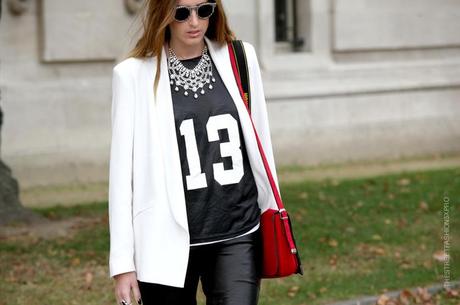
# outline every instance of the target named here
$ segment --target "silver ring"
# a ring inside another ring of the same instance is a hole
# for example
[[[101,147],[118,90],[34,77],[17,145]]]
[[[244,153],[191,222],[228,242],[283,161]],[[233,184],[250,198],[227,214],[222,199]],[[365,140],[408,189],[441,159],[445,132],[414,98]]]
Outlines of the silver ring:
[[[120,303],[120,305],[132,305],[132,303],[128,303],[127,301],[123,300],[121,300]]]

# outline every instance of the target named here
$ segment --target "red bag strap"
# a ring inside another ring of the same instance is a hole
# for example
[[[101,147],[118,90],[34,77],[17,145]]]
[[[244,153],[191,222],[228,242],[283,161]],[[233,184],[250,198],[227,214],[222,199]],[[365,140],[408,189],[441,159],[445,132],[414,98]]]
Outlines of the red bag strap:
[[[283,222],[286,234],[291,251],[294,255],[297,251],[293,237],[287,213],[285,209],[279,193],[278,188],[277,188],[272,174],[265,154],[251,115],[248,103],[246,103],[247,99],[245,97],[236,61],[236,55],[232,43],[228,43],[229,52],[232,68],[238,87],[240,94],[245,106],[248,111],[253,129],[254,131],[258,147],[264,165],[272,190],[281,218]]]
[[[244,101],[247,106],[250,114],[251,110],[251,103],[250,99],[251,95],[250,90],[249,74],[246,56],[243,41],[239,40],[233,40],[228,44],[230,53],[234,56],[234,63],[235,63],[234,67],[238,73],[235,73],[240,77],[237,80],[240,92]]]
[[[285,212],[284,206],[283,204],[277,188],[267,160],[260,140],[256,129],[252,119],[251,113],[245,98],[240,76],[236,61],[236,56],[232,44],[228,42],[228,46],[232,68],[240,93],[250,117],[252,125],[256,138],[257,143],[264,165],[267,174],[278,208],[281,212]]]

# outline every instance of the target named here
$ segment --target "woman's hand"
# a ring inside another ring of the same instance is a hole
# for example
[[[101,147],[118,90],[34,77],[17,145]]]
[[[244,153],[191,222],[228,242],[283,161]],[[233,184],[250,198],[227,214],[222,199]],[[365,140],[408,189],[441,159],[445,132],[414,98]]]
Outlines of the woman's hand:
[[[128,272],[120,274],[113,276],[116,282],[115,289],[115,295],[117,299],[117,303],[121,305],[123,300],[126,301],[126,305],[131,303],[131,289],[135,299],[138,305],[142,304],[140,291],[138,285],[136,274],[135,272]]]

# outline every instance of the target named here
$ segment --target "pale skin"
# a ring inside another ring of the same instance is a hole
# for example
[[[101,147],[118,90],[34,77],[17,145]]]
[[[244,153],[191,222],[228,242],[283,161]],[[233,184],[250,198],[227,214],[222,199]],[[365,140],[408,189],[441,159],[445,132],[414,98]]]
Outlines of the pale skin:
[[[186,59],[200,56],[205,44],[204,37],[209,24],[209,19],[200,19],[197,15],[195,10],[192,10],[192,13],[189,19],[184,22],[179,22],[173,21],[169,26],[171,33],[171,38],[169,45],[174,51],[176,55],[179,59]],[[138,304],[141,296],[137,281],[137,277],[135,272],[129,272],[120,274],[114,276],[115,282],[115,295],[119,305],[123,299],[129,304],[131,303],[131,294]],[[198,0],[177,0],[177,5],[194,6],[208,1]]]

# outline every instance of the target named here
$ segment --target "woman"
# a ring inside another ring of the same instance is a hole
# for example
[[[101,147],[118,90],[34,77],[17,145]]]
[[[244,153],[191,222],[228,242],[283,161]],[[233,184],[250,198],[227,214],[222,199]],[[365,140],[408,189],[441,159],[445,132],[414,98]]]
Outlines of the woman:
[[[196,304],[197,283],[200,278],[208,304],[257,305],[260,285],[260,254],[259,223],[261,212],[277,207],[258,147],[250,116],[241,98],[232,70],[227,45],[234,37],[227,23],[221,0],[149,0],[146,4],[143,34],[128,58],[113,68],[112,132],[109,191],[110,249],[110,276],[115,279],[115,294],[119,304],[130,304],[133,296],[136,303],[179,305]],[[251,114],[278,188],[261,77],[254,48],[249,43],[244,43],[248,64],[251,89]]]

